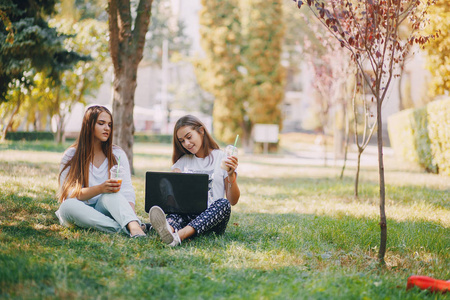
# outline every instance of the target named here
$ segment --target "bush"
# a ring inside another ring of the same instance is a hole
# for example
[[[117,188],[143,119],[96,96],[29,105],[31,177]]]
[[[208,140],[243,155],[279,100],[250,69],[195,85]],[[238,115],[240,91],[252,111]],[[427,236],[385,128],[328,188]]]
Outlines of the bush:
[[[166,135],[150,134],[138,133],[134,135],[134,141],[137,142],[152,143],[156,143],[171,144],[172,142],[172,135]]]
[[[450,98],[433,102],[427,105],[428,119],[428,132],[431,144],[430,146],[433,159],[439,169],[439,173],[450,176]]]
[[[411,109],[405,110],[393,115],[388,118],[388,132],[392,147],[397,156],[407,161],[416,162],[428,172],[450,175],[450,99],[435,101],[420,109]]]
[[[23,140],[28,141],[38,141],[36,140],[43,141],[54,140],[54,133],[50,132],[7,132],[6,139],[13,141],[19,141]],[[170,144],[172,143],[172,135],[163,135],[151,134],[137,133],[134,137],[134,141],[137,142],[157,143]],[[67,141],[75,141],[76,137],[74,138],[68,138]],[[75,135],[78,136],[78,134]]]
[[[50,132],[36,132],[38,131],[30,132],[24,132],[21,131],[17,132],[7,132],[6,136],[6,140],[19,141],[23,140],[28,141],[32,141],[41,140],[39,141],[48,140],[54,140],[54,133]]]

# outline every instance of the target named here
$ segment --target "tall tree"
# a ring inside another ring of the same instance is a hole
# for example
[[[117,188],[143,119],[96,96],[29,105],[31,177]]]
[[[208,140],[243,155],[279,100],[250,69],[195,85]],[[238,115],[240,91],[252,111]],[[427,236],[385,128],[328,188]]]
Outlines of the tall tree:
[[[427,46],[425,50],[427,54],[427,69],[431,72],[432,76],[430,83],[429,92],[432,97],[450,93],[450,34],[450,6],[447,0],[438,0],[434,6],[430,8],[429,13],[430,18],[429,19],[430,25],[426,29],[429,34],[439,31],[438,36],[435,40],[430,40],[430,45]]]
[[[409,49],[408,43],[414,43],[425,44],[430,37],[420,35],[417,31],[424,24],[424,16],[431,1],[423,3],[419,0],[333,0],[329,1],[321,0],[307,0],[308,6],[322,24],[327,27],[340,43],[351,52],[352,58],[364,79],[376,103],[378,156],[380,197],[380,246],[378,256],[380,263],[384,264],[387,240],[387,224],[385,210],[385,188],[383,152],[382,117],[382,105],[386,97],[390,84],[395,72],[395,66],[404,59]],[[402,40],[399,34],[400,25],[406,20],[410,21],[413,30],[409,39]],[[300,8],[304,3],[300,0],[295,0]]]
[[[284,28],[282,18],[282,6],[280,1],[274,1],[270,2],[258,0],[234,1],[209,1],[203,0],[200,15],[200,29],[202,46],[206,54],[206,59],[198,65],[197,71],[204,71],[199,77],[200,84],[215,97],[213,113],[213,123],[215,135],[224,142],[232,142],[238,133],[242,138],[242,142],[247,151],[251,149],[251,135],[254,123],[266,123],[282,125],[281,104],[284,94],[284,70],[280,63],[281,57],[283,32]]]
[[[270,124],[275,124],[282,128],[282,102],[284,98],[285,70],[281,63],[282,45],[284,33],[284,28],[282,8],[282,1],[248,0],[248,9],[244,9],[243,25],[246,36],[246,46],[243,52],[245,61],[244,65],[248,73],[245,81],[249,88],[249,94],[246,103],[248,117],[250,121],[249,132],[251,132],[252,126],[257,123]]]
[[[137,85],[136,79],[138,66],[143,56],[143,51],[145,43],[145,37],[149,27],[151,12],[152,0],[140,0],[134,12],[132,12],[131,4],[130,0],[108,0],[109,30],[110,34],[109,38],[110,52],[114,68],[113,95],[113,110],[115,126],[114,135],[114,140],[126,153],[133,172],[133,160],[134,128],[133,115],[135,90]]]
[[[243,74],[239,71],[242,67],[241,45],[243,44],[241,32],[241,25],[239,15],[238,1],[234,0],[226,1],[212,1],[202,0],[202,8],[200,12],[200,24],[201,44],[206,54],[206,58],[197,64],[197,70],[200,86],[215,96],[213,111],[213,123],[214,133],[220,140],[231,143],[234,139],[236,134],[240,134],[244,141],[249,139],[244,118],[245,113],[243,103],[246,96],[246,89],[243,83]]]

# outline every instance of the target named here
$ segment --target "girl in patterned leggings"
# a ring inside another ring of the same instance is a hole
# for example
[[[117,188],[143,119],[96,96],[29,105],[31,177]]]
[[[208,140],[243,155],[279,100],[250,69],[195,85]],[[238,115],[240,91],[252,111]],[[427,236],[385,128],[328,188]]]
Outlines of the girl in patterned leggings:
[[[200,120],[192,115],[188,115],[179,119],[174,128],[173,140],[172,171],[177,172],[183,172],[208,174],[210,179],[209,190],[208,208],[199,215],[188,215],[170,214],[166,216],[163,210],[157,206],[152,207],[149,212],[150,223],[157,232],[164,243],[170,246],[177,246],[185,239],[209,232],[224,233],[230,217],[231,206],[237,204],[240,196],[240,192],[237,182],[236,169],[238,165],[238,160],[236,156],[231,156],[227,158],[225,153],[219,149],[219,147]],[[225,160],[221,168],[221,163],[224,158]]]

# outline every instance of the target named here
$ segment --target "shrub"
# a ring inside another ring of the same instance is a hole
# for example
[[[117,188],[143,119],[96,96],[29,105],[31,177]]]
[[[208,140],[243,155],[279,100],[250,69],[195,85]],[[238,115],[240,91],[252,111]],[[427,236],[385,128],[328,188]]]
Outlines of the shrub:
[[[388,118],[388,130],[390,141],[396,155],[407,161],[416,162],[428,172],[450,175],[450,99],[445,99],[432,102],[425,107],[417,109],[411,109],[405,110],[393,115]]]
[[[23,140],[30,141],[42,140],[40,141],[47,140],[54,140],[54,133],[50,132],[36,132],[38,131],[28,132],[19,131],[17,132],[7,132],[6,137],[4,137],[8,140],[17,141]]]
[[[152,134],[138,133],[134,135],[134,141],[137,142],[157,143],[170,144],[172,143],[172,135]]]
[[[432,102],[427,105],[428,121],[428,133],[431,145],[430,146],[433,160],[439,169],[439,173],[450,176],[450,98]]]
[[[19,141],[23,140],[28,141],[37,141],[54,140],[54,133],[50,132],[25,132],[19,131],[21,132],[7,132],[6,139],[13,141]],[[137,133],[134,137],[134,141],[137,142],[157,143],[170,144],[172,143],[172,135],[165,135],[151,134]],[[74,142],[78,134],[77,132],[73,137],[67,138],[67,142],[68,141]]]

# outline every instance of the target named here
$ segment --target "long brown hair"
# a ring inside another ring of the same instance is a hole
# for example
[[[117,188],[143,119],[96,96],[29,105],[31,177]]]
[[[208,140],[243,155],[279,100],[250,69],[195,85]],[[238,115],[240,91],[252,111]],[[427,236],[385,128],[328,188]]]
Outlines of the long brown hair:
[[[64,201],[69,195],[69,190],[74,189],[70,197],[76,197],[80,194],[83,187],[88,187],[89,183],[89,167],[94,158],[94,130],[99,115],[103,112],[105,112],[109,114],[111,118],[111,128],[109,137],[107,141],[101,143],[102,150],[108,160],[108,171],[117,161],[112,150],[113,146],[112,142],[113,132],[113,118],[111,113],[106,107],[96,105],[88,107],[84,115],[80,133],[76,141],[71,147],[75,149],[75,154],[64,166],[59,174],[58,181],[60,185],[60,175],[68,168],[70,168],[63,184],[59,192],[58,197],[60,202]]]
[[[219,147],[210,134],[203,123],[196,117],[191,115],[187,115],[180,118],[176,123],[174,127],[173,140],[173,148],[172,163],[174,163],[185,154],[192,154],[184,148],[178,139],[177,135],[177,131],[181,128],[187,126],[196,131],[203,136],[202,144],[202,148],[203,152],[208,156],[213,149],[219,149]]]

